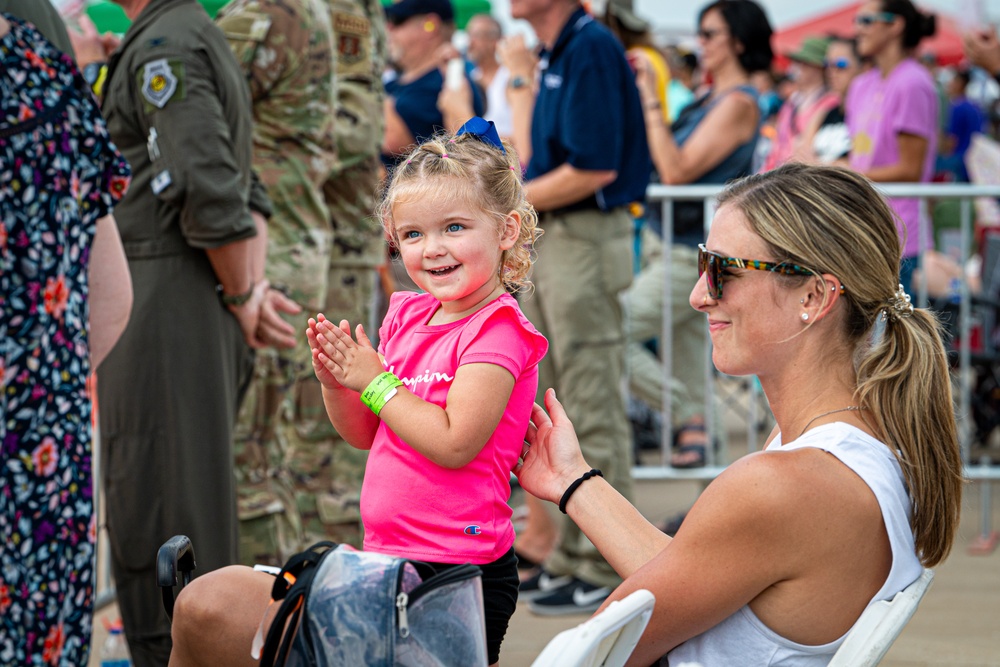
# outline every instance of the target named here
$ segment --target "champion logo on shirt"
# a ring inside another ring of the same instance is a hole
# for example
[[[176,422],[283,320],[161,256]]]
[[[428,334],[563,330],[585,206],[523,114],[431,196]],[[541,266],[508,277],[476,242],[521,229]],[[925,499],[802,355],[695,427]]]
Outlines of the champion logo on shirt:
[[[411,388],[419,383],[446,382],[453,382],[454,376],[439,372],[432,372],[427,368],[423,374],[412,377],[398,377],[405,387]],[[387,370],[391,373],[395,374],[394,366],[390,366]]]
[[[482,534],[481,528],[477,525],[470,525],[464,528],[464,534],[472,536],[477,536]]]

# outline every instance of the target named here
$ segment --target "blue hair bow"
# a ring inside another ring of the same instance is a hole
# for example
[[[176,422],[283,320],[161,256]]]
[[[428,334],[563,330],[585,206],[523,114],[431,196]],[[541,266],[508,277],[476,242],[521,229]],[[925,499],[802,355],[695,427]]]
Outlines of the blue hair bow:
[[[482,142],[499,149],[502,153],[506,154],[506,151],[495,127],[493,121],[488,121],[481,117],[475,116],[466,122],[456,133],[456,137],[465,134],[470,134],[474,136]]]

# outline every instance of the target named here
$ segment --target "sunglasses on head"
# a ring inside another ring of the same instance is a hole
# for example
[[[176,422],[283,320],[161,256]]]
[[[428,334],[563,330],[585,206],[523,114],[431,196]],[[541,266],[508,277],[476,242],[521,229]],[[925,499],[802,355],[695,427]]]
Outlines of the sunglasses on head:
[[[721,300],[724,275],[727,270],[734,267],[749,270],[757,270],[766,271],[788,275],[815,275],[813,271],[797,265],[788,263],[778,263],[756,260],[727,257],[707,250],[705,244],[699,244],[698,265],[699,277],[705,276],[708,294],[715,300]]]
[[[855,17],[854,21],[857,26],[862,27],[867,27],[872,25],[877,22],[886,23],[892,23],[898,15],[890,12],[877,12],[879,13],[867,14],[860,14]]]
[[[828,69],[844,70],[850,67],[852,63],[849,58],[836,58],[838,59],[828,60],[824,61],[824,67]]]

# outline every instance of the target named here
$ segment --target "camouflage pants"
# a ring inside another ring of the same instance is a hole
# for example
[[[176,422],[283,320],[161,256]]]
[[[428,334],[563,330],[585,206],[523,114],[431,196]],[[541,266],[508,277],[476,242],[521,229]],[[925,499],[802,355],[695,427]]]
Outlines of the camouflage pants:
[[[301,518],[304,542],[309,543],[322,539],[351,544],[359,548],[363,540],[360,512],[360,493],[368,452],[354,448],[342,439],[333,427],[326,413],[318,380],[313,376],[298,381],[292,392],[293,427],[289,433],[289,444],[285,464],[292,483],[296,509]],[[370,323],[377,274],[372,267],[336,267],[331,269],[328,302],[325,312],[330,319],[347,319],[353,326],[362,322],[372,338],[375,334]]]
[[[326,208],[306,217],[297,208],[306,197],[298,190],[282,189],[279,184],[271,189],[274,214],[268,223],[267,276],[273,286],[282,290],[303,309],[300,314],[283,316],[296,330],[296,346],[291,349],[261,349],[256,355],[254,374],[238,416],[234,441],[234,468],[237,484],[237,504],[240,523],[240,561],[249,565],[256,563],[280,564],[292,553],[297,552],[302,541],[301,519],[285,509],[293,504],[292,484],[284,463],[290,443],[288,433],[294,415],[289,406],[289,397],[297,381],[313,375],[310,352],[304,333],[308,320],[325,301],[333,235],[326,221],[329,215]],[[319,220],[320,224],[304,225],[309,220]]]
[[[279,565],[300,545],[302,532],[300,520],[295,512],[286,512],[286,508],[294,505],[290,479],[282,464],[288,445],[284,437],[290,416],[287,404],[289,394],[297,379],[312,373],[311,366],[305,368],[288,355],[269,349],[259,351],[254,368],[254,376],[239,415],[234,446],[240,538],[240,562],[250,566],[256,563]]]
[[[255,380],[241,413],[237,458],[240,529],[240,560],[245,564],[263,563],[280,564],[292,554],[323,538],[360,547],[363,537],[360,516],[360,490],[368,452],[353,448],[340,438],[326,414],[319,383],[309,365],[290,364],[277,353],[258,357]],[[324,311],[331,319],[346,319],[353,324],[363,321],[368,331],[377,273],[372,267],[331,268],[328,303]]]

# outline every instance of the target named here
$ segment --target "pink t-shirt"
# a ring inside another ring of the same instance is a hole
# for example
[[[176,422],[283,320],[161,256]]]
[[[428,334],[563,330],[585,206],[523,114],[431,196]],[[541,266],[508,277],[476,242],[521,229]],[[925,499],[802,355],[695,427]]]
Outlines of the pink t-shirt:
[[[522,314],[516,300],[505,294],[460,321],[439,325],[427,324],[441,304],[430,295],[406,292],[393,294],[380,333],[379,351],[384,355],[386,368],[402,380],[406,388],[425,401],[444,407],[458,366],[471,363],[491,363],[511,372],[516,382],[501,421],[479,454],[466,466],[453,470],[437,465],[407,445],[383,423],[379,426],[369,455],[361,496],[361,512],[365,530],[364,549],[430,562],[485,564],[496,560],[512,546],[514,535],[509,504],[510,474],[520,454],[538,384],[538,363],[547,351],[547,341]]]
[[[912,58],[900,62],[884,80],[877,67],[855,78],[848,91],[845,106],[846,121],[853,141],[849,166],[859,171],[899,162],[897,135],[901,133],[913,134],[928,140],[920,182],[930,182],[933,174],[937,145],[939,105],[934,83],[929,72]],[[899,219],[897,223],[902,239],[905,228],[905,243],[902,257],[914,257],[932,245],[928,228],[924,239],[919,239],[919,200],[908,198],[894,198],[889,200]]]

